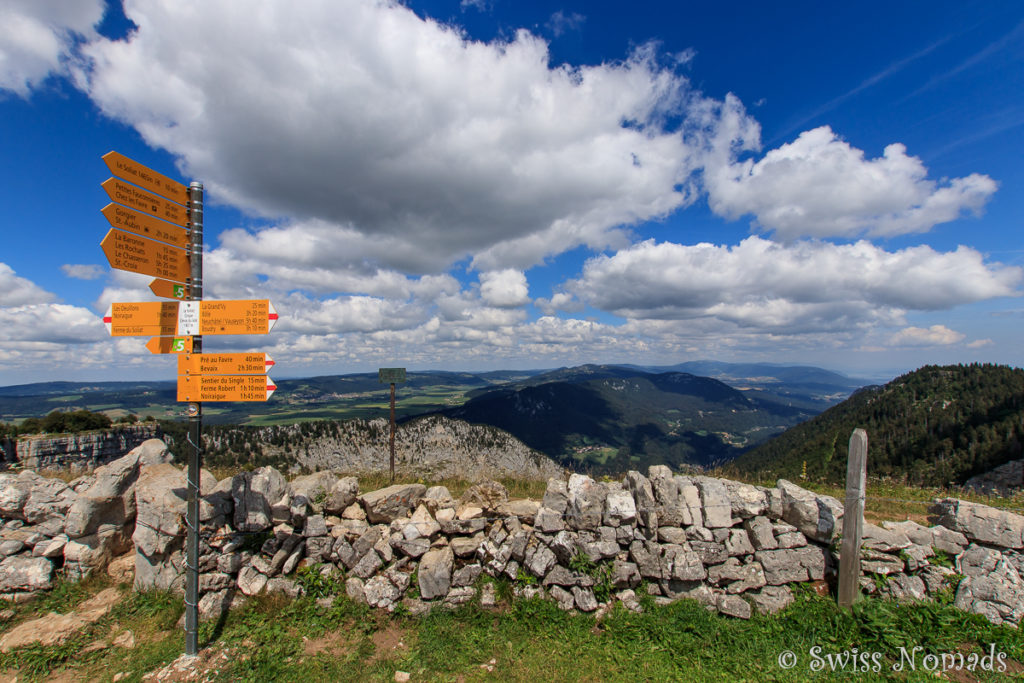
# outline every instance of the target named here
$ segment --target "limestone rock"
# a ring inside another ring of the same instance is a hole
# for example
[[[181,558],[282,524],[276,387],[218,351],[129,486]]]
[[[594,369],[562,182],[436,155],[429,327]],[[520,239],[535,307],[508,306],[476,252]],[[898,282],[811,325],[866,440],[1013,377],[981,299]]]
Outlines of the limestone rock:
[[[749,619],[751,616],[751,608],[750,603],[735,595],[718,595],[716,606],[719,613],[742,619]]]
[[[231,490],[234,507],[233,514],[235,530],[246,532],[258,532],[271,527],[273,520],[271,506],[287,494],[287,483],[282,475],[273,467],[263,467],[250,472],[243,472],[233,476]]]
[[[817,546],[808,546],[803,548],[760,551],[755,552],[755,559],[762,565],[766,581],[770,585],[781,585],[789,583],[810,581],[823,579],[826,561],[825,556],[826,551],[822,548]]]
[[[327,514],[340,514],[345,515],[348,508],[354,504],[358,497],[358,480],[354,477],[344,477],[336,481],[330,490],[324,504],[324,512]],[[362,507],[356,509],[362,510]]]
[[[963,534],[968,540],[994,545],[1005,548],[1020,549],[1024,548],[1024,516],[975,503],[968,502],[953,498],[938,500],[929,508],[929,512],[936,515],[938,524]]]
[[[366,513],[368,521],[372,524],[389,523],[395,519],[409,516],[411,511],[415,508],[425,493],[426,487],[421,484],[398,484],[364,494],[358,498]]]
[[[422,599],[427,600],[447,595],[451,582],[452,571],[454,562],[454,554],[447,545],[441,548],[428,551],[421,559],[418,574],[420,595]]]
[[[763,516],[756,516],[744,521],[743,526],[748,532],[751,542],[755,550],[772,550],[778,547],[772,527],[771,523],[767,517]]]
[[[592,589],[574,586],[571,591],[577,608],[582,612],[592,612],[598,608],[598,602]]]
[[[1004,624],[1018,625],[1024,615],[1024,580],[1012,565],[1001,557],[992,571],[982,575],[969,575],[961,581],[958,587],[954,603],[958,608],[985,616],[988,620],[997,625]]]
[[[892,576],[885,583],[880,590],[880,594],[901,602],[924,600],[927,596],[925,582],[919,577],[900,573]]]
[[[832,496],[819,495],[804,489],[784,479],[780,479],[777,484],[782,496],[782,519],[793,525],[808,538],[823,543],[829,543],[841,530],[840,520],[843,514],[842,504]]]
[[[120,593],[117,588],[107,588],[84,602],[75,611],[63,615],[52,612],[45,616],[21,623],[0,638],[0,652],[7,653],[17,648],[37,644],[47,647],[62,644],[80,630],[104,617],[121,598]]]
[[[655,509],[658,514],[658,526],[681,526],[693,524],[693,520],[685,503],[681,500],[679,486],[670,469],[663,465],[654,465],[649,468],[648,477],[657,505]]]
[[[538,510],[535,516],[534,524],[537,529],[544,533],[556,533],[565,529],[565,524],[562,514],[552,509],[542,506]]]
[[[732,515],[743,519],[747,519],[765,514],[768,509],[768,500],[764,489],[745,483],[723,480],[731,505]]]
[[[462,496],[459,501],[462,505],[476,505],[488,512],[495,512],[500,504],[508,501],[508,493],[506,488],[497,481],[484,481],[470,487]]]
[[[570,477],[567,485],[568,493],[568,503],[565,514],[566,518],[566,523],[570,528],[586,530],[595,530],[601,525],[602,521],[607,493],[606,487],[587,476],[574,473]]]
[[[365,583],[363,587],[366,603],[372,607],[385,608],[390,608],[400,599],[401,593],[397,587],[383,575],[378,575],[371,578]]]
[[[534,524],[535,518],[540,507],[540,502],[527,499],[520,499],[518,500],[509,500],[498,504],[495,508],[495,513],[499,516],[507,517],[512,516],[516,517],[526,524]]]
[[[568,504],[568,491],[566,482],[564,480],[555,478],[549,478],[544,496],[542,500],[542,507],[552,510],[560,515],[566,511]]]
[[[726,528],[732,526],[732,503],[729,496],[729,492],[724,483],[720,480],[708,477],[699,477],[695,479],[695,484],[700,492],[704,519],[704,526],[711,529],[718,528]]]
[[[760,614],[773,614],[783,609],[794,601],[791,589],[787,586],[765,586],[762,590],[745,594],[753,601],[756,608]]]
[[[171,459],[164,443],[155,439],[146,442],[122,457],[96,469],[91,485],[79,492],[73,503],[68,510],[65,520],[65,531],[71,539],[94,534],[101,531],[101,525],[110,528],[121,527],[135,518],[136,510],[135,496],[131,492],[138,478],[141,466],[166,464]]]
[[[330,494],[333,490],[338,480],[336,475],[328,471],[321,471],[306,475],[302,475],[292,480],[288,485],[288,490],[293,498],[300,496],[304,497],[312,507],[314,513],[321,514],[325,512],[326,502]]]
[[[657,515],[657,503],[650,480],[638,472],[633,470],[627,472],[624,482],[625,487],[633,496],[637,512],[637,519],[640,525],[651,530],[658,528],[659,522]]]
[[[451,583],[453,587],[461,587],[473,585],[475,583],[482,572],[482,566],[478,563],[472,563],[464,566],[454,571]]]
[[[70,540],[66,543],[63,550],[64,560],[64,573],[67,578],[74,580],[85,578],[95,570],[103,569],[113,558],[130,550],[132,545],[128,527],[106,528],[94,534]]]
[[[357,577],[349,577],[346,581],[345,587],[347,596],[356,603],[362,604],[366,604],[366,598],[364,588],[365,585],[363,581]]]
[[[897,530],[888,530],[870,523],[865,522],[863,526],[863,542],[865,546],[875,549],[881,552],[894,553],[909,547],[911,545],[911,541],[907,535]]]
[[[50,589],[52,587],[53,565],[48,559],[41,557],[11,556],[0,561],[0,593],[31,592]]]
[[[632,494],[625,490],[610,491],[606,499],[603,520],[607,526],[616,527],[632,524],[636,519],[636,507]]]

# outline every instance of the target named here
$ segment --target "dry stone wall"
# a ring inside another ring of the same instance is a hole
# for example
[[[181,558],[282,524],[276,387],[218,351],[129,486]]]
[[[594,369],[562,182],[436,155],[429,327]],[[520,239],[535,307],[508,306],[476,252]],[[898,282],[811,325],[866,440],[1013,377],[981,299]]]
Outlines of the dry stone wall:
[[[630,609],[641,609],[640,591],[661,603],[690,597],[721,613],[740,618],[777,611],[792,602],[791,584],[834,580],[843,507],[835,498],[815,494],[783,479],[770,489],[709,477],[679,475],[657,465],[645,474],[630,471],[621,482],[600,482],[579,474],[549,480],[542,500],[509,500],[503,486],[492,481],[475,485],[456,501],[445,487],[403,484],[359,494],[357,479],[323,471],[289,481],[271,467],[217,480],[205,471],[202,476],[200,579],[201,611],[209,616],[263,590],[297,596],[304,590],[297,572],[320,572],[342,582],[349,597],[389,611],[400,607],[415,612],[477,600],[486,605],[495,603],[494,584],[481,576],[506,577],[520,596],[547,596],[565,609],[593,612],[617,600]],[[0,594],[14,600],[49,588],[57,571],[82,577],[125,549],[134,547],[137,588],[183,589],[186,479],[161,442],[153,439],[87,477],[66,484],[28,472],[0,475]],[[932,505],[938,524],[929,528],[908,521],[865,526],[861,585],[866,592],[901,600],[924,600],[956,585],[955,604],[998,623],[1016,625],[1024,614],[1024,516],[947,498]]]

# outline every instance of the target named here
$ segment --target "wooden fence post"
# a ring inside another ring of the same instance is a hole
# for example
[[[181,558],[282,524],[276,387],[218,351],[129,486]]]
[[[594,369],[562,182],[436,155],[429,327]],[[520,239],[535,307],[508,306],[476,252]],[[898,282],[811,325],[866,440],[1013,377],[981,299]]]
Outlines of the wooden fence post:
[[[850,438],[843,525],[838,596],[839,607],[851,607],[859,597],[860,551],[863,534],[863,516],[865,504],[866,472],[866,465],[868,438],[865,430],[859,428],[854,430]]]

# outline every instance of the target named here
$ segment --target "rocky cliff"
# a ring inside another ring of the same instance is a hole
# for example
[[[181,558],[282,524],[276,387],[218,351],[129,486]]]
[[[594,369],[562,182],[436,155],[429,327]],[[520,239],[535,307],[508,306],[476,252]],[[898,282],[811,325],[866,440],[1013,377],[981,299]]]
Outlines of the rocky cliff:
[[[475,425],[439,416],[431,416],[398,425],[396,433],[396,471],[401,474],[434,479],[457,478],[471,481],[506,477],[541,479],[561,475],[563,469],[546,456],[530,448],[508,433],[494,427]],[[389,466],[388,435],[389,427],[386,419],[309,423],[251,429],[214,430],[205,440],[205,446],[211,453],[224,452],[245,456],[254,451],[272,459],[285,460],[313,471],[338,470],[354,474],[386,471]]]
[[[157,424],[142,424],[115,428],[107,430],[57,436],[47,435],[35,435],[22,438],[17,441],[13,460],[23,467],[34,469],[91,469],[116,459],[151,438],[160,438],[161,432]],[[8,463],[13,459],[7,456]]]

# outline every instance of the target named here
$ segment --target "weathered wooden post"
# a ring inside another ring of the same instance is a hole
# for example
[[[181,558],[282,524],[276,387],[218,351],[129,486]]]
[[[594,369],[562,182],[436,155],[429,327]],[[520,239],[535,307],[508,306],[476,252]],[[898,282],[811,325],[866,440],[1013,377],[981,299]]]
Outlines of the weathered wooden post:
[[[390,463],[390,476],[392,484],[395,478],[395,434],[396,430],[395,399],[395,393],[396,383],[406,382],[406,368],[379,368],[378,373],[379,383],[390,383],[390,422],[389,441]]]
[[[859,597],[860,551],[863,534],[863,518],[865,503],[866,475],[866,463],[868,440],[865,430],[859,428],[854,430],[850,438],[847,474],[846,495],[844,506],[843,532],[840,560],[840,570],[838,596],[839,607],[851,607]]]

